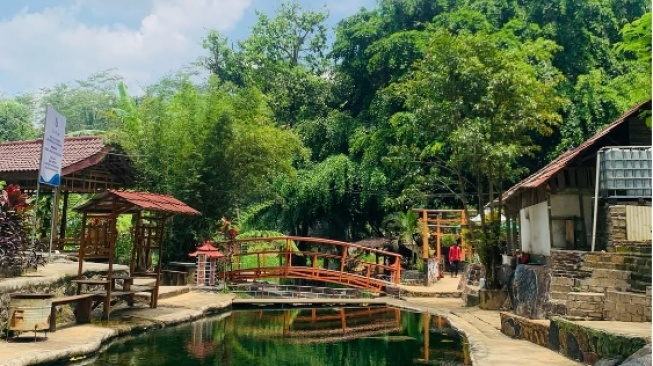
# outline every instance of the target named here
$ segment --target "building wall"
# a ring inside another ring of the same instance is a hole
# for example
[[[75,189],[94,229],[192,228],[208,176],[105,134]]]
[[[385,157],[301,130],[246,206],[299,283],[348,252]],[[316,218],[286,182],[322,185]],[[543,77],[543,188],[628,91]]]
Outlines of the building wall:
[[[551,248],[548,207],[548,202],[543,202],[530,206],[520,210],[521,236],[522,250],[531,254],[549,256]]]
[[[604,230],[600,231],[597,238],[596,250],[606,249],[609,251],[615,251],[615,247],[623,245],[647,246],[651,245],[651,205],[624,204],[618,205],[605,205],[601,210],[603,214],[599,218],[598,227],[604,226]]]
[[[591,195],[587,193],[581,194],[583,204],[582,211],[579,199],[579,194],[577,193],[559,193],[551,195],[552,237],[551,246],[555,249],[581,249],[583,242],[588,247],[591,241],[592,227],[592,208],[593,204]],[[575,225],[579,225],[573,238],[575,243],[568,246],[567,229],[567,223],[565,219],[572,221],[578,220]],[[583,239],[582,234],[582,227],[584,220],[585,234]]]

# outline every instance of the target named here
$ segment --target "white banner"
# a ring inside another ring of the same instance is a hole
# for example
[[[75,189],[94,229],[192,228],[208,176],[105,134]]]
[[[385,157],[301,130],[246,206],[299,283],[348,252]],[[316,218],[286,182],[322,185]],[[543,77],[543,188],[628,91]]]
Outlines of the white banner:
[[[63,154],[65,134],[66,118],[59,113],[50,106],[47,106],[46,111],[45,129],[44,134],[41,158],[41,163],[39,175],[39,182],[53,186],[59,186],[61,183],[61,170]]]

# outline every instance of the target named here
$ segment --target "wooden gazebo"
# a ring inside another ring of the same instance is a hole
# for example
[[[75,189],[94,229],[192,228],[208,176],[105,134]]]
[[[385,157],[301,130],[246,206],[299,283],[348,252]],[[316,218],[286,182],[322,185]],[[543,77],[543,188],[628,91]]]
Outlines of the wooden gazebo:
[[[58,233],[53,239],[53,250],[64,250],[64,245],[75,246],[79,243],[74,239],[66,239],[66,214],[68,210],[68,199],[70,193],[97,193],[109,189],[127,189],[132,187],[135,180],[136,172],[131,159],[124,152],[118,144],[107,142],[103,136],[83,136],[79,137],[65,137],[61,173],[61,185],[54,189],[41,185],[42,190],[54,193],[53,205],[58,209],[60,196],[63,200],[63,208],[55,211],[54,222],[60,221]],[[43,139],[16,141],[0,143],[0,180],[19,185],[22,191],[33,192],[37,189],[37,184]]]
[[[135,292],[151,292],[150,307],[156,308],[161,275],[161,264],[164,246],[163,239],[166,220],[176,214],[199,215],[200,213],[172,196],[141,192],[108,190],[92,198],[86,203],[76,208],[82,215],[82,225],[79,254],[78,280],[72,281],[78,285],[77,294],[83,293],[83,286],[99,286],[104,288],[95,299],[104,303],[103,318],[108,319],[112,300],[126,299],[131,305]],[[133,244],[130,263],[130,275],[126,277],[113,276],[113,267],[117,235],[116,224],[118,216],[123,214],[132,214],[134,223],[133,234]],[[84,272],[84,260],[108,260],[108,273],[105,280],[81,279]],[[148,278],[154,280],[154,285],[145,287],[133,286],[133,278]],[[122,280],[123,285],[119,291],[116,287],[116,280]],[[158,261],[154,264],[152,258],[154,253],[158,254]]]

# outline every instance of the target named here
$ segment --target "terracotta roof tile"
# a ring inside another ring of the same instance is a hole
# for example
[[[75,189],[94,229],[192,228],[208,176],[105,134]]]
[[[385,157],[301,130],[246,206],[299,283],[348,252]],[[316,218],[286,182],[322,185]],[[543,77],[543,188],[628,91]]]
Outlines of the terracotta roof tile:
[[[144,211],[165,212],[178,214],[197,215],[201,215],[201,213],[177,199],[171,196],[145,192],[108,190],[95,196],[85,203],[75,208],[79,211],[96,212],[111,212],[113,209],[114,198],[117,198],[120,203],[128,203],[125,213],[131,213],[139,211]]]
[[[37,140],[10,142],[0,143],[0,172],[33,171],[38,171],[40,162],[41,153],[42,139]],[[64,144],[64,154],[62,164],[62,170],[72,166],[79,162],[92,157],[97,154],[102,152],[106,147],[101,136],[87,136],[83,137],[70,137],[65,139]]]
[[[171,196],[151,193],[141,192],[125,191],[109,190],[110,193],[119,197],[143,209],[153,211],[160,211],[196,215],[200,215],[199,211],[192,208],[181,201]]]
[[[219,258],[224,257],[226,256],[222,253],[214,246],[209,242],[205,242],[202,246],[198,247],[197,247],[195,252],[189,254],[189,256],[196,256],[200,254],[203,254],[209,257],[215,258]]]

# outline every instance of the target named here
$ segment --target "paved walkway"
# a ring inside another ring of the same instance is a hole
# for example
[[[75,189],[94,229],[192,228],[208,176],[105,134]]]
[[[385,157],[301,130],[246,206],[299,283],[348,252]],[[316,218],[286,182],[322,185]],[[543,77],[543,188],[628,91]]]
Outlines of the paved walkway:
[[[550,366],[583,365],[546,348],[538,346],[527,341],[509,338],[500,332],[500,317],[498,311],[487,311],[476,308],[463,308],[459,299],[410,298],[405,301],[393,301],[393,305],[400,307],[406,307],[425,312],[445,316],[453,327],[465,334],[469,343],[470,357],[474,365],[489,366],[500,366],[516,364],[522,364],[532,366]]]
[[[460,292],[457,288],[460,281],[460,276],[453,278],[445,275],[445,277],[440,279],[435,283],[430,286],[421,286],[399,285],[403,292],[406,292],[416,294],[424,294],[427,298],[434,294],[441,294],[458,293]]]

